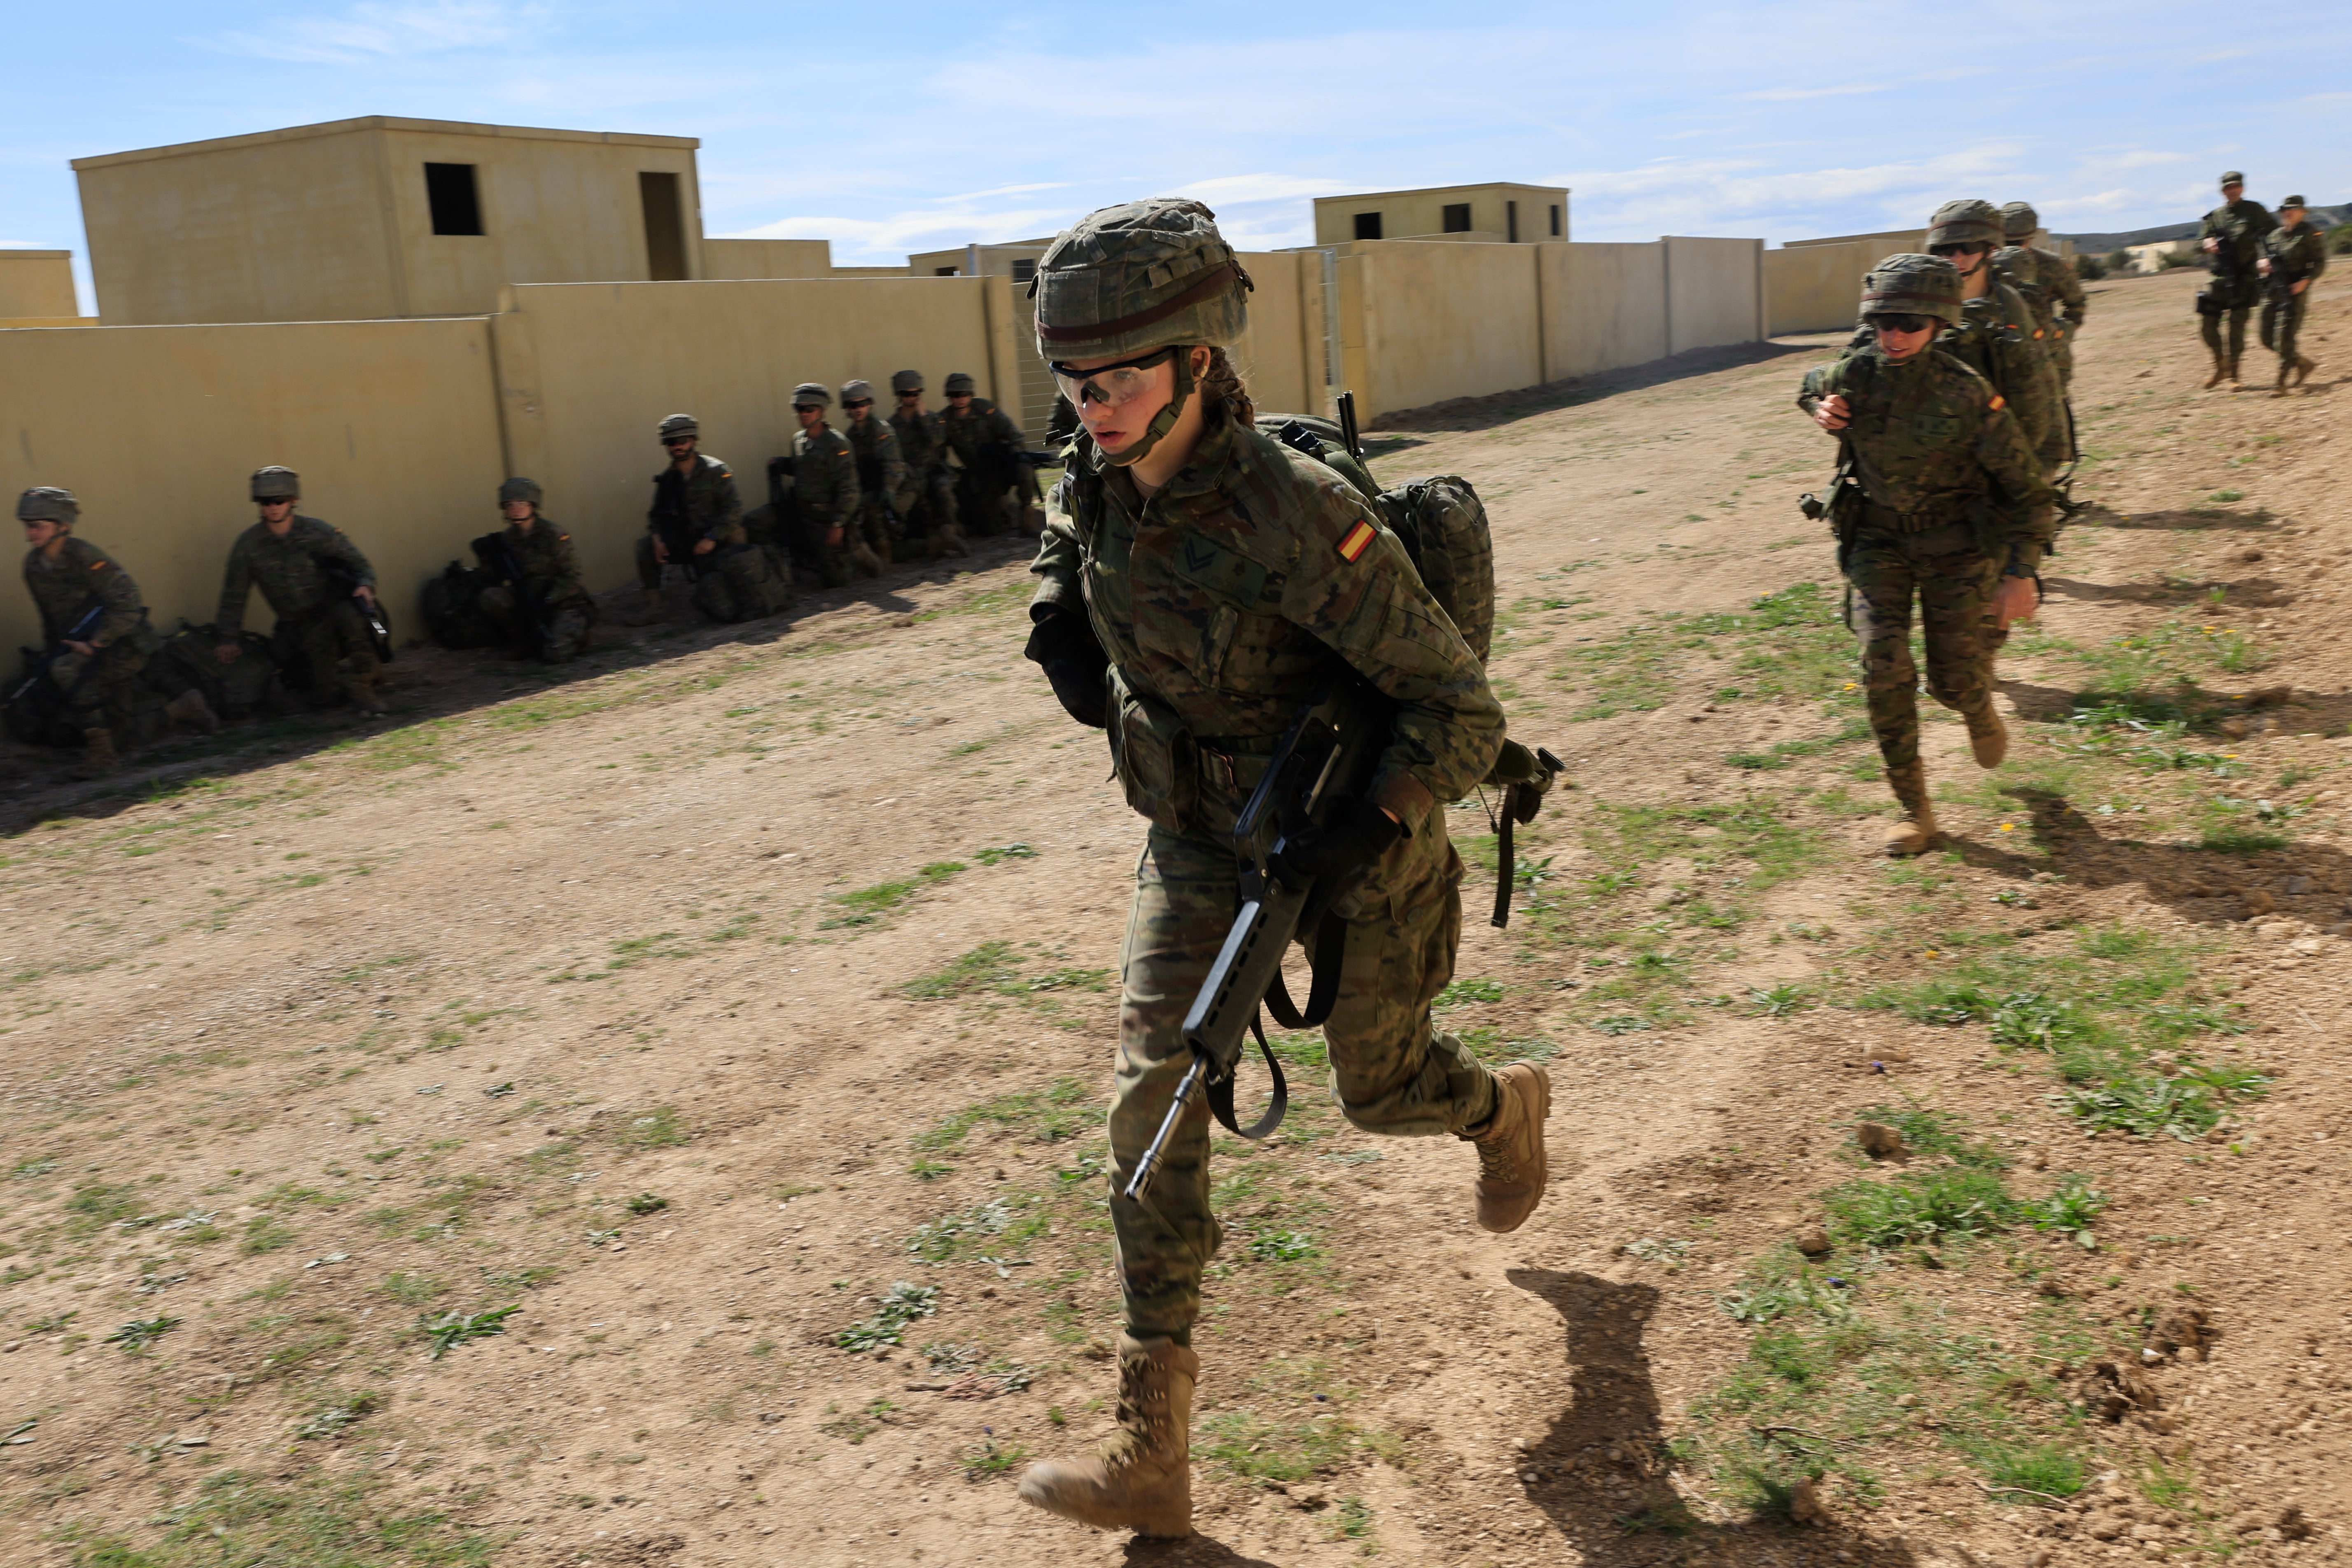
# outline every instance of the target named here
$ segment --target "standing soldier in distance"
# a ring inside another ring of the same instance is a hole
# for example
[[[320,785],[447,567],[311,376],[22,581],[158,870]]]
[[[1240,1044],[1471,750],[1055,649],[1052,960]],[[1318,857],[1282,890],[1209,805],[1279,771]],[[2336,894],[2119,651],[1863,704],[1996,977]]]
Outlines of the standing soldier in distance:
[[[971,533],[985,538],[1011,531],[1013,510],[1020,505],[1013,493],[1021,477],[1017,462],[1024,437],[1013,420],[990,400],[975,395],[975,382],[968,373],[952,373],[944,383],[949,405],[940,415],[945,438],[961,466],[958,493],[960,517]]]
[[[502,579],[483,590],[478,605],[482,614],[495,626],[511,651],[552,664],[569,661],[585,649],[594,614],[593,602],[585,590],[571,536],[539,511],[543,489],[535,481],[517,476],[500,485],[498,497],[506,525],[494,538],[522,575],[520,589]],[[477,557],[485,555],[481,544],[476,545]]]
[[[68,725],[80,733],[86,750],[77,772],[84,778],[98,778],[120,766],[111,721],[127,689],[138,682],[154,640],[137,584],[103,549],[71,533],[79,514],[78,500],[65,489],[38,487],[22,492],[16,510],[29,548],[23,565],[25,583],[39,614],[45,644],[66,648],[43,676]],[[193,691],[172,705],[173,716],[207,730],[215,726],[200,693]],[[94,607],[100,617],[70,642],[66,637]]]
[[[2201,335],[2212,357],[2212,373],[2202,385],[2209,390],[2227,380],[2232,392],[2241,388],[2240,372],[2247,322],[2261,288],[2257,268],[2264,238],[2278,222],[2262,205],[2244,199],[2244,174],[2231,170],[2220,177],[2222,204],[2203,216],[2199,237],[2211,272],[2211,279],[2197,297]],[[2221,331],[2224,315],[2229,322],[2226,347]]]
[[[2084,319],[2086,296],[2074,266],[2057,253],[2033,247],[2031,242],[2040,227],[2038,214],[2028,203],[2012,201],[2000,209],[2007,246],[1995,253],[1996,269],[2023,295],[2046,335],[2043,340],[2059,378],[2062,397],[2070,391],[2073,370],[2073,341]]]
[[[340,531],[320,520],[296,514],[299,479],[290,468],[271,465],[257,471],[251,478],[250,495],[259,509],[259,521],[238,536],[230,552],[215,618],[216,657],[223,665],[235,662],[243,653],[240,640],[249,594],[257,586],[276,616],[271,651],[280,668],[300,668],[313,700],[323,700],[339,687],[365,715],[383,715],[386,710],[377,693],[380,666],[373,638],[358,605],[375,604],[374,571],[362,553]]]
[[[1961,318],[1962,278],[1943,258],[1899,254],[1886,258],[1865,279],[1861,311],[1874,338],[1870,346],[1808,374],[1796,403],[1823,428],[1840,437],[1841,461],[1827,512],[1837,537],[1839,564],[1854,598],[1867,706],[1888,781],[1906,819],[1885,839],[1886,853],[1911,857],[1934,847],[1937,834],[1919,747],[1917,671],[1909,648],[1913,601],[1920,607],[1931,695],[1965,718],[1976,762],[1990,769],[2005,758],[2007,733],[1993,706],[1992,663],[2011,620],[2031,619],[2039,603],[2038,569],[2054,534],[2055,497],[2040,459],[1996,389],[1945,349],[1937,330]]]
[[[802,383],[793,390],[793,408],[801,427],[793,443],[793,502],[807,547],[818,563],[825,587],[839,587],[850,582],[856,568],[878,576],[881,562],[856,532],[860,500],[856,455],[847,439],[828,426],[824,413],[833,399],[830,391],[821,384]]]
[[[1308,876],[1367,875],[1328,914],[1345,932],[1336,1006],[1324,1028],[1337,1097],[1349,1121],[1374,1134],[1461,1137],[1477,1147],[1476,1220],[1490,1232],[1515,1230],[1545,1193],[1546,1070],[1528,1062],[1492,1071],[1432,1022],[1431,1002],[1451,977],[1460,931],[1461,861],[1447,839],[1444,806],[1487,773],[1504,743],[1504,717],[1480,663],[1361,496],[1334,470],[1260,434],[1228,350],[1245,331],[1247,277],[1201,204],[1163,198],[1100,210],[1058,237],[1038,264],[1037,347],[1084,420],[1032,571],[1039,577],[1029,649],[1074,719],[1113,730],[1115,765],[1129,803],[1150,821],[1125,939],[1109,1181],[1126,1324],[1118,1341],[1118,1430],[1090,1458],[1034,1465],[1019,1486],[1026,1502],[1095,1527],[1179,1537],[1191,1531],[1189,1424],[1201,1362],[1191,1344],[1205,1266],[1223,1235],[1210,1206],[1208,1108],[1197,1101],[1178,1129],[1148,1205],[1122,1195],[1188,1065],[1181,1019],[1230,931],[1241,895],[1232,833],[1236,816],[1294,714],[1336,678],[1362,679],[1391,703],[1393,729],[1372,783],[1296,848]]]
[[[2260,329],[2261,343],[2279,356],[2273,395],[2284,396],[2288,389],[2290,372],[2299,387],[2316,364],[2300,353],[2296,339],[2306,310],[2308,288],[2326,268],[2325,236],[2308,223],[2303,196],[2291,195],[2284,199],[2277,215],[2278,226],[2264,237],[2258,266],[2266,294]]]
[[[1965,199],[1944,204],[1932,217],[1927,235],[1928,253],[1949,260],[1962,277],[1962,317],[1941,334],[1936,346],[1979,372],[2002,397],[2047,472],[2053,473],[2073,456],[2073,442],[2058,374],[2037,331],[2033,311],[2019,291],[2000,279],[1990,258],[2005,239],[2000,214],[1986,201]]]
[[[869,382],[853,379],[842,388],[842,405],[851,420],[845,433],[855,456],[861,495],[860,520],[864,542],[883,569],[892,565],[902,534],[904,516],[912,497],[908,468],[901,458],[897,436],[888,420],[873,417],[874,393]]]
[[[722,549],[733,550],[745,543],[741,505],[731,470],[723,461],[698,451],[698,424],[692,415],[674,414],[658,422],[657,437],[671,460],[654,479],[655,497],[647,515],[647,533],[637,542],[635,564],[646,604],[630,624],[646,625],[660,618],[664,611],[663,578],[666,566],[676,563],[698,579],[718,565],[711,558]]]
[[[897,408],[889,418],[903,458],[908,468],[914,502],[901,513],[911,530],[919,513],[930,556],[968,554],[957,520],[954,475],[947,462],[948,447],[940,416],[923,408],[923,379],[919,372],[903,369],[891,376]]]

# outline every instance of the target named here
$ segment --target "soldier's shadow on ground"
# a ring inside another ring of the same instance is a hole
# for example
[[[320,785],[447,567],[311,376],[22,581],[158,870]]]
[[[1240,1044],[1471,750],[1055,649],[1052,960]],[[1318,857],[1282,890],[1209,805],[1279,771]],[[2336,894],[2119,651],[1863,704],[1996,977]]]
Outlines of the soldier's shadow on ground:
[[[926,606],[908,591],[919,582],[944,583],[960,574],[988,571],[1034,553],[1034,538],[1014,535],[971,542],[970,557],[908,566],[837,590],[799,590],[791,607],[774,616],[724,626],[680,619],[639,628],[621,624],[639,597],[634,586],[598,595],[600,622],[587,654],[566,665],[550,666],[489,650],[454,651],[426,645],[402,647],[386,670],[383,691],[394,711],[388,719],[363,721],[350,708],[300,710],[226,723],[215,736],[169,736],[126,754],[122,769],[100,780],[77,783],[70,774],[78,752],[6,742],[0,749],[0,787],[16,786],[0,804],[0,835],[13,834],[61,814],[101,819],[194,779],[221,777],[298,760],[377,735],[726,646],[766,647],[791,640],[812,617],[861,605],[890,619],[916,614]],[[673,607],[683,604],[686,591],[673,583],[667,595]],[[1008,645],[1008,658],[1018,658],[1018,642]]]
[[[1122,1561],[1135,1568],[1277,1568],[1277,1564],[1266,1559],[1245,1555],[1206,1535],[1197,1534],[1180,1540],[1131,1537],[1127,1544]]]
[[[2016,787],[2003,792],[2015,800],[2031,830],[2015,836],[2042,851],[2034,855],[2021,844],[1947,835],[1947,842],[1966,864],[2022,883],[2040,872],[2054,872],[2072,887],[2096,889],[2137,884],[2145,897],[2195,923],[2210,925],[2278,913],[2326,927],[2343,918],[2346,892],[2352,889],[2352,857],[2328,844],[2295,840],[2282,830],[2278,847],[2253,847],[2263,840],[2250,837],[2242,850],[2137,840],[2124,832],[2128,817],[2095,817],[2053,791]]]
[[[2237,511],[2218,506],[2118,512],[2103,503],[2090,503],[2077,510],[2070,520],[2073,526],[2092,526],[2132,531],[2274,531],[2280,523],[2270,510]]]
[[[2221,603],[2233,609],[2264,609],[2281,607],[2295,603],[2296,595],[2285,584],[2272,578],[2173,580],[2154,584],[2099,584],[2068,577],[2045,575],[2042,583],[2047,597],[2086,603],[2126,603],[2162,605],[2185,605],[2210,599],[2216,592],[2221,594]]]
[[[1560,1314],[1570,1378],[1570,1402],[1525,1455],[1521,1487],[1586,1565],[1612,1568],[1703,1561],[1713,1563],[1856,1563],[1881,1568],[1913,1568],[1919,1561],[1908,1548],[1836,1525],[1802,1529],[1776,1521],[1758,1521],[1726,1526],[1708,1522],[1690,1511],[1673,1484],[1660,1404],[1644,1338],[1662,1299],[1653,1287],[1611,1281],[1591,1274],[1523,1268],[1507,1271],[1509,1283],[1547,1301]]]

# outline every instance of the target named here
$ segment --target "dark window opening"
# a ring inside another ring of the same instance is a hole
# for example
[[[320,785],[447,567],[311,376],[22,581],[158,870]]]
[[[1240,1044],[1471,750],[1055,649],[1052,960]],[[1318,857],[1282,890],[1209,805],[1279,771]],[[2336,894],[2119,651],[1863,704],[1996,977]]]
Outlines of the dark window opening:
[[[1472,228],[1470,204],[1465,203],[1445,205],[1443,209],[1443,233],[1469,233]]]
[[[1549,234],[1556,238],[1561,232],[1561,224],[1560,206],[1557,204],[1553,204],[1549,206]]]
[[[1356,214],[1353,218],[1354,238],[1358,240],[1378,240],[1382,238],[1382,214],[1376,212]]]
[[[1014,283],[1027,284],[1034,279],[1038,261],[1034,258],[1017,258],[1013,260],[1011,276]]]
[[[647,274],[650,280],[683,280],[688,277],[684,227],[681,211],[679,176],[672,172],[640,172],[639,184],[647,256]]]
[[[476,180],[475,164],[425,163],[424,170],[432,231],[436,236],[478,236],[484,234]]]
[[[940,277],[953,277],[959,275],[960,269],[954,266],[934,268],[934,275]]]
[[[1507,240],[1511,243],[1516,243],[1519,240],[1518,221],[1518,203],[1515,200],[1507,201]]]

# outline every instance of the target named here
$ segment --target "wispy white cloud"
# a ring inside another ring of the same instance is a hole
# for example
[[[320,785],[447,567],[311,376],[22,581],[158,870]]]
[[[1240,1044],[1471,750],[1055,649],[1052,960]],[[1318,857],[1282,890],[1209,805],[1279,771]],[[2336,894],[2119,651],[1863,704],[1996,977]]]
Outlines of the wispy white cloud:
[[[1842,96],[1874,94],[1888,90],[1887,84],[1853,84],[1806,89],[1802,88],[1763,89],[1738,94],[1739,99],[1759,101],[1788,101]]]
[[[363,0],[336,16],[290,17],[258,30],[234,30],[197,41],[222,51],[289,62],[340,65],[457,50],[507,47],[529,41],[544,41],[554,21],[552,5],[504,0],[419,0],[406,4]]]
[[[1256,174],[1217,177],[1195,182],[1176,188],[1171,195],[1196,199],[1210,205],[1300,200],[1344,193],[1349,187],[1339,180],[1272,174]]]
[[[1002,185],[983,190],[938,197],[933,199],[943,203],[962,202],[990,197],[1068,188],[1068,182],[1045,182]]]

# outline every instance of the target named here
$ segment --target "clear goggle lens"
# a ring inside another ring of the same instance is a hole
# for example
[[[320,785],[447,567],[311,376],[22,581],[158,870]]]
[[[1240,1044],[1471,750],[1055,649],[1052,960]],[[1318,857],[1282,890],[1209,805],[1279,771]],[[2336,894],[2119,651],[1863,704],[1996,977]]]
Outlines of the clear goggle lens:
[[[1090,401],[1116,408],[1140,395],[1155,383],[1150,370],[1172,357],[1176,351],[1172,346],[1136,359],[1085,371],[1076,371],[1055,361],[1049,366],[1059,392],[1076,408],[1082,408]]]

